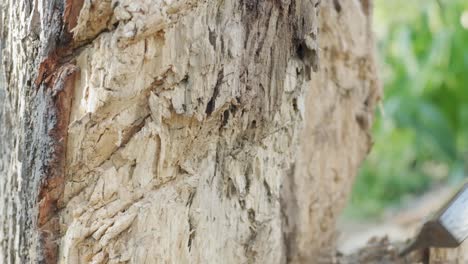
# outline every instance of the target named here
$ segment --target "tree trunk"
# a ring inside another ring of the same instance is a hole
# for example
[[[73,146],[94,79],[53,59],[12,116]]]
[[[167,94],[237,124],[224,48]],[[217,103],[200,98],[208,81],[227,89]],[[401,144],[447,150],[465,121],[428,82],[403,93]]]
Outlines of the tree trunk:
[[[371,0],[222,0],[119,0],[54,0],[7,0],[2,7],[2,70],[4,78],[0,95],[0,151],[1,155],[0,202],[0,262],[5,263],[296,263],[330,263],[334,254],[335,220],[345,203],[358,167],[371,145],[369,133],[374,107],[380,93],[376,76],[371,28]]]

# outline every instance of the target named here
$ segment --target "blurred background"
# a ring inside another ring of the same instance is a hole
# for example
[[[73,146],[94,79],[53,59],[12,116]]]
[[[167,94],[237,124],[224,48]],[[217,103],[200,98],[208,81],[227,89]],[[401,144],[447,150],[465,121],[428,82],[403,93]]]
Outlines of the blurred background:
[[[375,144],[357,179],[351,203],[355,213],[368,216],[378,214],[387,206],[396,206],[408,196],[420,194],[435,184],[459,182],[464,176],[467,169],[468,153],[468,0],[411,0],[375,0],[374,23],[377,38],[382,80],[384,84],[383,109],[377,112],[377,118],[373,133]]]
[[[384,85],[384,97],[381,107],[376,114],[376,122],[373,129],[375,143],[356,180],[351,199],[343,215],[347,224],[341,228],[346,240],[353,233],[362,234],[360,226],[367,230],[370,222],[374,222],[380,233],[409,233],[404,228],[414,222],[418,222],[441,202],[452,194],[453,189],[460,187],[468,169],[468,0],[374,0],[374,30],[377,36],[381,79]],[[350,224],[354,218],[356,225]]]

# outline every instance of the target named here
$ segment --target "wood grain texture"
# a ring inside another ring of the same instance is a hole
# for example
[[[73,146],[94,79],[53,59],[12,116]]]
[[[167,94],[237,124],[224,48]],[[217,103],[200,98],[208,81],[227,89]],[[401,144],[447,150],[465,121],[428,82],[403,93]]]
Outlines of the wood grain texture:
[[[119,263],[329,263],[334,253],[335,219],[344,205],[357,169],[371,145],[369,131],[376,102],[380,95],[374,60],[369,1],[268,0],[264,1],[238,0],[174,0],[16,1],[2,2],[2,69],[5,85],[0,90],[2,125],[0,150],[2,154],[0,201],[0,263]]]

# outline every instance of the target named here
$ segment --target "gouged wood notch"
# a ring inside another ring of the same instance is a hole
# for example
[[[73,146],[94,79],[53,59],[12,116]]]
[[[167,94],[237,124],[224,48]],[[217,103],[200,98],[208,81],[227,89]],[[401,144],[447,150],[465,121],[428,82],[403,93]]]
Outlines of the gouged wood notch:
[[[401,252],[400,255],[405,255],[414,250],[420,248],[434,247],[451,248],[458,247],[468,236],[468,181],[434,216],[423,225],[416,238],[409,243]]]

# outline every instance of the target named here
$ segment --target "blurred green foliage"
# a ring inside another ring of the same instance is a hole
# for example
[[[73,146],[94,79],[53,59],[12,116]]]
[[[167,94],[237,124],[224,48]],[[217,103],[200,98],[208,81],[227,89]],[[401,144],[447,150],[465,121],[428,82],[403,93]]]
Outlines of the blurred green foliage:
[[[375,144],[358,177],[355,184],[348,212],[362,216],[375,216],[388,206],[396,206],[410,195],[416,195],[438,182],[455,182],[463,178],[467,170],[468,152],[468,28],[463,28],[463,13],[468,20],[468,0],[375,0],[375,14],[374,18],[381,68],[381,78],[384,83],[383,111],[378,111],[373,133]]]

